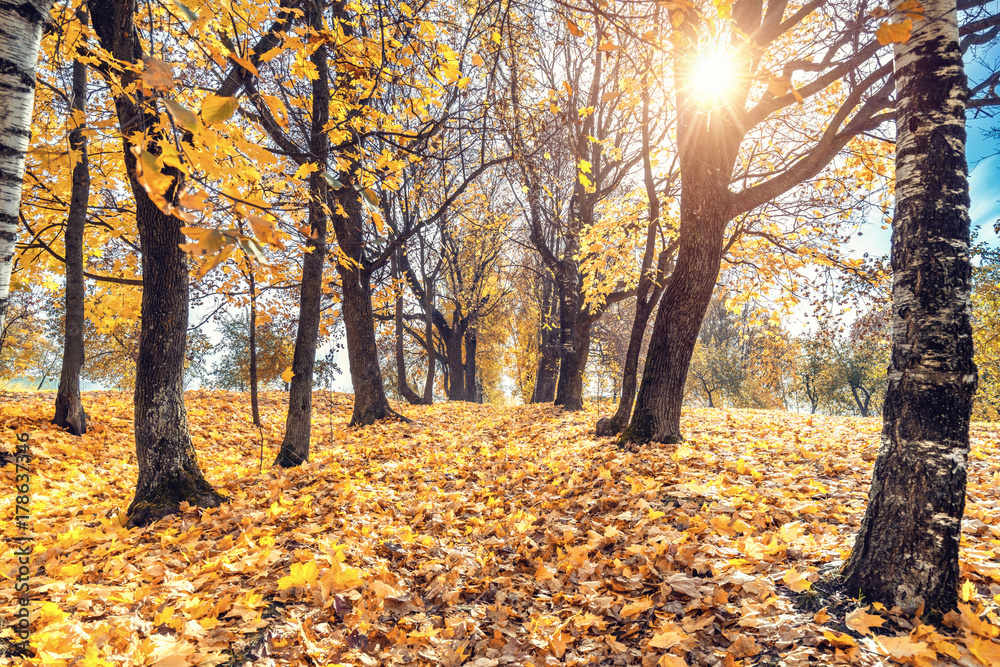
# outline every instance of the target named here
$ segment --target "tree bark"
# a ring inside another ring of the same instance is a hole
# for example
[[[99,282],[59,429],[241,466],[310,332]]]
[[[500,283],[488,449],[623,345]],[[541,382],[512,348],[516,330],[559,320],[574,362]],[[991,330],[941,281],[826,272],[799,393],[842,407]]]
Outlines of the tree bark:
[[[576,279],[556,276],[560,300],[560,361],[555,403],[570,411],[583,410],[583,384],[584,372],[589,351],[590,337],[590,326],[586,323],[580,307],[581,295],[579,289],[579,277],[573,265],[570,269]]]
[[[923,603],[925,611],[942,613],[957,606],[961,520],[964,511],[971,405],[977,382],[970,323],[971,302],[970,228],[964,120],[968,93],[959,44],[955,0],[928,0],[924,5],[926,20],[916,21],[910,41],[895,48],[897,91],[896,203],[891,253],[894,276],[892,350],[880,451],[875,464],[866,512],[843,576],[845,588],[855,595],[912,613]]]
[[[87,432],[88,419],[82,403],[80,391],[80,373],[85,360],[84,338],[85,316],[84,238],[90,190],[90,177],[86,135],[82,123],[72,130],[69,137],[70,152],[79,156],[78,161],[73,167],[71,196],[65,233],[65,266],[66,276],[64,338],[64,348],[59,388],[56,397],[53,423],[68,430],[74,435],[82,435]],[[75,59],[72,66],[72,88],[71,109],[85,115],[87,95],[87,65]],[[86,25],[86,9],[82,6],[77,12],[78,17]]]
[[[629,422],[635,399],[639,358],[649,319],[663,292],[669,263],[676,249],[676,243],[671,243],[661,250],[657,259],[655,277],[650,275],[658,230],[660,226],[660,204],[651,162],[652,143],[649,133],[649,95],[644,84],[642,93],[643,105],[643,121],[641,129],[643,146],[644,183],[646,190],[648,205],[647,237],[637,286],[635,311],[622,376],[621,395],[617,409],[612,417],[598,420],[595,433],[599,436],[611,436],[619,434]]]
[[[468,328],[465,333],[465,362],[464,366],[465,376],[465,400],[478,403],[482,402],[482,398],[478,390],[477,379],[477,364],[476,357],[478,341],[477,332],[474,325]]]
[[[49,13],[53,3],[49,0],[0,3],[0,86],[3,90],[0,100],[0,143],[4,150],[0,151],[0,331],[4,331],[19,220],[19,210],[26,155],[29,143],[32,117],[36,67],[44,22],[49,21]]]
[[[311,234],[306,243],[308,251],[304,254],[298,328],[293,358],[285,436],[274,464],[286,468],[299,465],[309,459],[312,410],[313,376],[319,329],[324,259],[326,251],[327,217],[325,211],[328,185],[324,176],[327,150],[329,144],[325,127],[329,118],[330,93],[326,46],[321,44],[309,58],[319,74],[312,82],[312,120],[309,143],[311,161],[320,164],[320,169],[310,174],[309,222]],[[310,26],[318,31],[323,28],[322,1],[316,0],[308,4],[307,15]]]
[[[397,369],[397,389],[402,397],[411,405],[421,404],[425,403],[424,397],[417,394],[410,386],[407,378],[403,338],[404,334],[403,321],[403,301],[402,290],[397,292],[394,304],[395,338],[395,357]],[[391,258],[391,272],[394,279],[398,279],[399,275],[398,265],[395,255]]]
[[[350,426],[365,426],[386,418],[406,419],[391,409],[385,393],[379,363],[375,334],[375,324],[372,307],[369,269],[364,268],[363,218],[359,194],[352,186],[353,168],[343,177],[344,187],[336,191],[331,210],[343,207],[344,215],[333,214],[331,221],[340,247],[347,259],[338,261],[336,267],[341,279],[343,299],[343,313],[350,369],[355,398]]]
[[[128,526],[143,526],[177,512],[182,501],[201,507],[215,507],[226,499],[212,488],[201,472],[188,429],[183,387],[189,292],[187,257],[180,247],[184,241],[179,218],[163,213],[149,197],[136,177],[136,160],[125,137],[139,120],[145,127],[156,127],[159,116],[147,113],[128,96],[123,93],[114,99],[122,137],[125,165],[136,204],[136,217],[142,256],[143,289],[141,305],[141,329],[136,368],[134,403],[136,452],[139,467],[136,494],[128,509]],[[132,63],[139,61],[143,53],[134,24],[135,0],[92,0],[88,3],[93,25],[103,47],[119,60]],[[139,77],[129,69],[123,69],[121,87],[126,89]],[[183,175],[173,168],[163,171],[175,179],[174,187],[166,194],[172,199]]]
[[[249,370],[252,418],[254,426],[261,427],[259,410],[258,391],[258,378],[256,332],[256,324],[257,310],[255,276],[247,258],[248,277],[250,296],[249,339]]]
[[[447,390],[448,399],[452,401],[466,401],[465,371],[462,350],[466,324],[463,320],[455,321],[450,326],[446,325],[443,317],[435,318],[438,329],[445,346],[449,380]]]
[[[559,328],[555,326],[556,319],[553,315],[552,310],[557,304],[554,294],[554,285],[550,275],[547,272],[543,279],[541,309],[541,324],[539,334],[538,367],[536,372],[535,383],[531,403],[538,403],[554,402],[559,368]]]
[[[429,405],[433,403],[433,389],[436,361],[436,352],[433,340],[434,280],[429,277],[425,292],[425,304],[424,308],[425,318],[425,331],[426,349],[428,357],[427,366],[423,396],[424,404]]]

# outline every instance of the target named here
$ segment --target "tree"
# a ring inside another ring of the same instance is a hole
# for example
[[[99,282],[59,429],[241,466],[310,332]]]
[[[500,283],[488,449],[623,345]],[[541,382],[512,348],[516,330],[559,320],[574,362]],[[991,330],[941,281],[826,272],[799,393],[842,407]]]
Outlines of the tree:
[[[965,154],[965,105],[969,93],[963,69],[955,0],[927,0],[908,40],[894,48],[897,87],[896,198],[892,244],[893,291],[892,352],[880,450],[874,468],[867,508],[849,559],[843,570],[844,586],[852,594],[912,613],[919,608],[939,614],[956,607],[959,578],[959,547],[966,486],[970,413],[977,382],[970,317],[971,281],[969,195]]]
[[[857,26],[844,24],[833,7],[820,3],[808,4],[786,17],[786,3],[739,0],[731,6],[734,26],[729,33],[726,56],[734,68],[732,83],[714,98],[696,85],[705,72],[699,68],[705,53],[713,50],[702,25],[703,17],[694,6],[677,17],[679,26],[674,36],[674,95],[677,113],[677,146],[681,177],[679,238],[676,264],[661,298],[632,418],[619,443],[680,440],[680,411],[686,377],[697,333],[709,304],[727,245],[727,226],[772,201],[817,174],[859,133],[877,128],[889,117],[884,110],[891,105],[891,67],[868,61],[882,46],[874,40],[846,49]],[[827,122],[823,129],[805,129],[817,116],[800,116],[801,134],[787,143],[776,141],[765,131],[770,122],[789,123],[789,110],[800,101],[807,110],[825,96],[834,113],[817,110]],[[799,43],[796,60],[779,62],[787,43],[812,29],[832,38]],[[754,81],[767,81],[767,89],[751,97]],[[803,85],[792,85],[792,76],[799,73],[810,77]],[[773,166],[753,168],[757,159]],[[735,193],[729,188],[738,181],[743,188]],[[810,51],[816,53],[815,61],[805,56]],[[780,74],[768,72],[781,66]]]
[[[48,19],[53,2],[49,0],[29,0],[20,4],[6,3],[0,7],[0,60],[4,65],[0,70],[0,83],[4,91],[0,98],[0,142],[6,148],[0,155],[0,252],[0,332],[4,329],[14,258],[14,249],[18,231],[19,210],[26,155],[30,134],[35,85],[35,69],[39,54],[43,25]]]
[[[136,122],[150,128],[160,126],[159,115],[125,91],[130,86],[141,88],[140,61],[145,54],[134,23],[136,0],[93,0],[88,4],[93,25],[102,47],[118,62],[124,64],[113,88],[124,159],[136,207],[136,220],[140,236],[143,284],[141,311],[142,326],[139,340],[134,399],[136,452],[139,466],[136,493],[127,511],[130,526],[143,526],[176,512],[181,502],[203,507],[217,507],[225,498],[214,490],[201,472],[188,428],[183,395],[183,378],[188,317],[189,280],[180,219],[162,209],[145,185],[154,175],[142,171],[153,165],[140,163],[144,150],[133,152],[129,137]],[[170,176],[166,201],[176,200],[182,174],[176,167],[167,167],[160,175]]]
[[[323,268],[326,251],[327,217],[326,213],[328,184],[326,180],[327,155],[329,143],[326,126],[329,119],[330,103],[330,86],[326,46],[322,41],[309,57],[316,75],[311,84],[311,125],[308,136],[308,164],[314,168],[309,177],[309,235],[302,263],[302,280],[297,334],[294,350],[285,434],[274,464],[283,467],[294,467],[309,459],[312,411],[313,374],[320,323],[320,309],[323,281]],[[313,0],[306,5],[306,20],[311,33],[317,36],[324,26],[323,15],[325,4],[322,0]]]
[[[240,313],[233,315],[223,315],[219,321],[219,332],[222,338],[221,345],[223,353],[212,369],[212,385],[227,390],[247,391],[251,384],[252,376],[250,346],[250,313]],[[272,386],[281,381],[282,372],[289,366],[293,353],[291,326],[274,320],[256,326],[254,341],[257,349],[256,366],[258,382],[265,387]]]
[[[83,407],[80,392],[80,375],[85,359],[84,339],[85,325],[84,235],[90,195],[90,176],[86,137],[82,123],[78,122],[69,135],[69,149],[80,156],[73,168],[71,198],[67,219],[65,236],[66,280],[65,292],[64,347],[59,389],[57,393],[53,423],[69,429],[74,435],[83,435],[87,430],[87,415]],[[78,58],[73,60],[71,109],[82,117],[86,115],[87,87],[87,66]],[[77,16],[86,26],[86,8],[80,7]]]

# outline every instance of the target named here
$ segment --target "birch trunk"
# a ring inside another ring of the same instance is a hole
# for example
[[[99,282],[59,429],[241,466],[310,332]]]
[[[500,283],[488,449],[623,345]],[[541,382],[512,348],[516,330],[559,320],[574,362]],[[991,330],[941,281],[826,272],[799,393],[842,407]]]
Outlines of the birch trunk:
[[[971,404],[977,381],[970,322],[970,227],[964,119],[967,88],[959,43],[955,0],[928,0],[923,3],[927,19],[916,23],[910,41],[895,48],[897,92],[896,203],[892,243],[893,291],[892,351],[880,451],[875,464],[868,505],[850,558],[843,571],[845,587],[853,594],[913,613],[922,603],[927,611],[944,612],[957,606],[961,520],[964,511]]]
[[[0,2],[0,86],[3,90],[0,100],[0,332],[4,329],[19,221],[19,210],[26,153],[29,144],[35,83],[35,73],[44,23],[48,20],[52,1],[36,0],[36,2]]]

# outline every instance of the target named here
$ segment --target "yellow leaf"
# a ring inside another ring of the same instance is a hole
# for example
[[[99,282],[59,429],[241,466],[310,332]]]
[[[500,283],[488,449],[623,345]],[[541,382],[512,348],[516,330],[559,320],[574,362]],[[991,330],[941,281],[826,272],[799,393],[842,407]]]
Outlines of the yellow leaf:
[[[788,585],[791,590],[797,593],[803,592],[811,588],[811,583],[803,578],[795,569],[790,569],[782,578],[784,582]]]
[[[211,257],[203,264],[199,268],[195,273],[195,278],[200,279],[213,269],[224,261],[236,249],[236,245],[228,244],[219,252]]]
[[[917,0],[905,0],[896,7],[896,12],[901,12],[908,18],[915,20],[923,20],[925,11],[922,3]]]
[[[864,609],[858,609],[846,615],[845,621],[849,627],[863,635],[871,634],[871,627],[880,627],[885,623],[885,619],[878,616],[869,614]]]
[[[577,23],[567,18],[566,20],[567,27],[572,35],[578,37],[583,36],[584,33]]]
[[[688,667],[687,661],[683,658],[673,655],[662,655],[657,664],[658,667]]]
[[[768,85],[768,90],[776,97],[782,97],[792,86],[790,79],[784,76],[778,77],[770,77]]]
[[[282,380],[287,383],[291,381],[295,374],[294,374],[290,365],[282,372],[281,376]]]
[[[245,216],[250,224],[254,234],[261,242],[270,244],[280,249],[283,247],[280,241],[276,236],[274,226],[272,221],[263,217],[248,213]]]
[[[472,58],[472,62],[474,66],[479,67],[483,65],[484,61],[482,57],[478,54],[473,54]]]
[[[161,92],[172,89],[174,86],[173,74],[170,65],[163,61],[154,57],[148,56],[143,58],[144,65],[141,77],[143,84],[148,87]]]
[[[397,592],[395,588],[379,580],[374,580],[370,582],[369,587],[375,594],[380,599],[397,595]]]
[[[824,630],[823,634],[824,638],[836,647],[841,648],[849,648],[857,646],[857,642],[848,634]]]
[[[156,156],[148,151],[137,146],[132,146],[129,151],[137,158],[135,168],[136,179],[154,204],[166,213],[170,214],[172,207],[166,199],[165,195],[174,182],[174,177],[163,174],[159,169]]]
[[[565,652],[568,645],[573,639],[572,634],[566,633],[561,630],[559,630],[549,638],[549,647],[550,649],[557,659],[561,658]]]
[[[598,47],[598,51],[607,52],[612,52],[617,50],[621,47],[613,43],[609,42],[604,42]]]
[[[227,120],[231,117],[238,107],[238,99],[235,97],[226,97],[210,94],[204,100],[202,106],[201,114],[203,122],[208,126]]]
[[[619,613],[622,618],[628,618],[637,615],[646,611],[652,607],[653,603],[651,598],[647,597],[629,603],[624,605]]]
[[[195,210],[204,210],[206,206],[207,193],[203,191],[191,192],[193,191],[186,190],[179,198],[179,203],[182,207]]]
[[[908,18],[898,23],[883,22],[876,32],[876,36],[879,42],[884,45],[895,43],[904,43],[909,40],[912,30],[912,20]]]
[[[1000,644],[977,637],[968,645],[969,651],[985,665],[1000,665]]]
[[[976,594],[976,587],[971,581],[967,580],[962,585],[960,591],[960,599],[964,602],[968,602],[974,598]]]
[[[592,169],[591,163],[587,160],[581,159],[578,164],[579,170],[584,173],[591,173]]]
[[[237,63],[249,72],[256,76],[258,75],[258,71],[255,65],[250,61],[234,54],[230,54],[230,59]]]
[[[292,563],[290,570],[290,575],[279,579],[278,582],[279,590],[284,590],[288,588],[299,586],[309,586],[317,581],[319,577],[318,565],[312,560],[302,563]]]
[[[269,95],[261,95],[261,96],[278,125],[284,128],[288,128],[288,113],[284,104],[280,98]]]
[[[666,650],[682,643],[689,635],[678,628],[673,628],[654,634],[649,643],[649,647],[662,649]]]
[[[302,180],[307,179],[311,173],[319,171],[321,167],[314,163],[304,163],[298,167],[292,178]]]
[[[177,102],[167,99],[162,100],[170,113],[175,123],[187,130],[192,131],[196,129],[198,122],[196,114]]]
[[[324,574],[321,580],[321,585],[326,589],[336,592],[341,592],[355,587],[361,583],[362,571],[352,567],[343,567],[338,560],[334,559],[332,566]]]
[[[916,657],[921,657],[932,659],[936,658],[936,652],[929,648],[928,644],[924,642],[912,640],[908,635],[897,637],[878,637],[877,642],[879,646],[884,652],[883,654],[898,659]]]

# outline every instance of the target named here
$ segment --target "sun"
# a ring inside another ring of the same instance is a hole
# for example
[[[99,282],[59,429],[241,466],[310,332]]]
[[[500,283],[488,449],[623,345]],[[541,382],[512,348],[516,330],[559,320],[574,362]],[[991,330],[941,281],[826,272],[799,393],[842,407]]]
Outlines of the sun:
[[[733,89],[736,79],[732,54],[727,53],[724,48],[717,48],[700,54],[694,64],[692,75],[692,92],[699,98],[707,102],[722,102]]]

